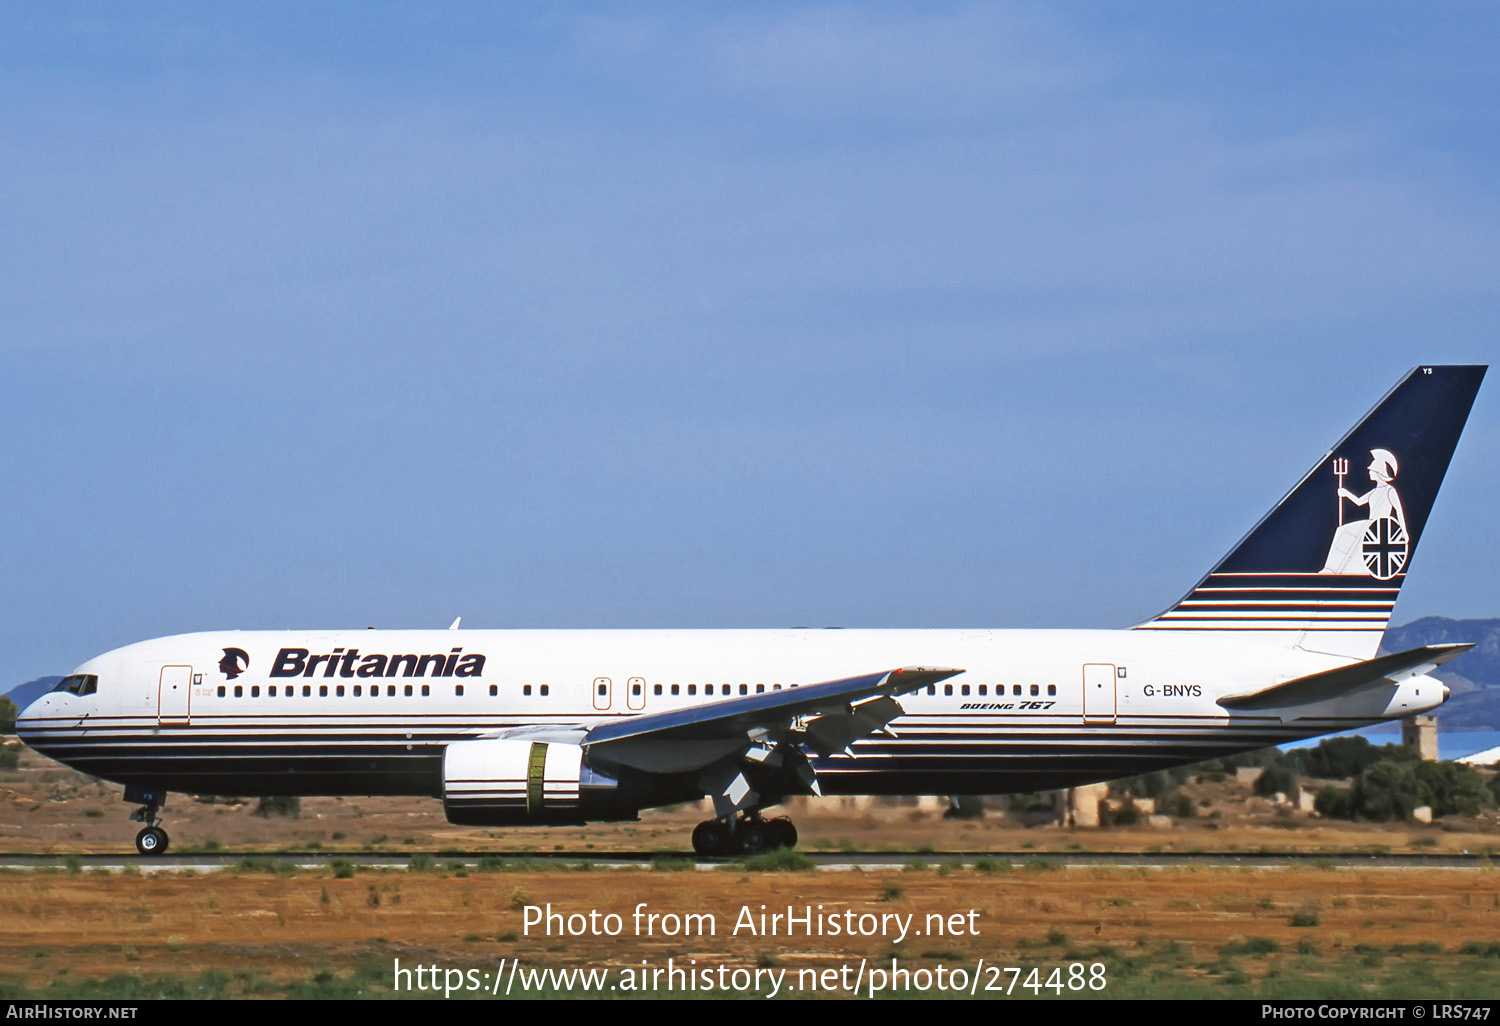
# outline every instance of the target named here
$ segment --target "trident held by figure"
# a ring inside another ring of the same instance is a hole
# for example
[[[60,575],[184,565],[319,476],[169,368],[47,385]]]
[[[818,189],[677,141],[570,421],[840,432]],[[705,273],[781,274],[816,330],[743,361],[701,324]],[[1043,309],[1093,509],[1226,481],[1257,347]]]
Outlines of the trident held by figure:
[[[1349,473],[1349,464],[1347,458],[1336,458],[1333,462],[1333,469],[1338,481],[1338,490],[1336,494],[1336,502],[1338,506],[1338,525],[1342,527],[1344,522],[1343,505],[1343,485],[1344,477]]]

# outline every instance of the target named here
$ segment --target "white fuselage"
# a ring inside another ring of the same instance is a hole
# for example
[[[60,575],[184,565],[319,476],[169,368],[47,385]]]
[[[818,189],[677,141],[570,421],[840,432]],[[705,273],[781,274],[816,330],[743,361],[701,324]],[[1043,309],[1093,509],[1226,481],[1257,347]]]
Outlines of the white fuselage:
[[[1428,676],[1316,708],[1231,715],[1215,701],[1349,663],[1348,659],[1246,640],[1245,633],[1120,630],[788,630],[546,630],[210,632],[156,639],[120,648],[82,664],[74,673],[98,675],[94,694],[49,693],[25,710],[18,727],[28,744],[76,768],[115,781],[199,794],[440,794],[442,748],[452,742],[526,725],[585,725],[911,665],[963,667],[964,673],[899,700],[904,711],[887,733],[857,741],[849,754],[816,761],[820,788],[828,794],[1002,793],[1077,785],[1208,759],[1423,711],[1441,703],[1446,691]]]

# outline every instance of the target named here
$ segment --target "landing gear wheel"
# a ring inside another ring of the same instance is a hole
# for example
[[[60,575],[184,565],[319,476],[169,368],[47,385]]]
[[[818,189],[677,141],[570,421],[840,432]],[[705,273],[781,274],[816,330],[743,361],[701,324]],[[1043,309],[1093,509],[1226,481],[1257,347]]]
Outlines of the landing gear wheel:
[[[740,854],[749,855],[757,854],[765,850],[769,847],[766,831],[762,823],[750,820],[740,822],[735,841],[735,847]]]
[[[768,847],[794,848],[798,840],[798,834],[795,826],[788,817],[778,817],[768,821],[764,825]]]
[[[701,855],[719,854],[727,848],[729,837],[728,825],[720,821],[703,821],[695,827],[692,834],[692,844],[695,852]]]
[[[151,826],[142,829],[137,835],[135,841],[138,852],[142,855],[158,855],[166,852],[169,841],[168,836],[165,831],[158,827]]]

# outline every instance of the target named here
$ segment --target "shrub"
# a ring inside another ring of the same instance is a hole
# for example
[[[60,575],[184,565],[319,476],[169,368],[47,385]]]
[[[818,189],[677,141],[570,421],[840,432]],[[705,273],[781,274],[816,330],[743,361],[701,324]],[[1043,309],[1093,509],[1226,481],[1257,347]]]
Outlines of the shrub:
[[[1278,793],[1291,794],[1296,788],[1298,779],[1295,773],[1285,765],[1273,764],[1265,767],[1254,783],[1253,793],[1260,796],[1268,797]]]
[[[1482,776],[1469,766],[1452,762],[1420,762],[1415,764],[1415,773],[1420,791],[1435,816],[1455,815],[1474,816],[1494,802]]]
[[[19,711],[14,701],[8,696],[0,696],[0,734],[10,735],[15,733],[15,723]]]
[[[295,796],[266,796],[258,799],[254,814],[264,818],[275,816],[294,819],[300,817],[300,799]]]

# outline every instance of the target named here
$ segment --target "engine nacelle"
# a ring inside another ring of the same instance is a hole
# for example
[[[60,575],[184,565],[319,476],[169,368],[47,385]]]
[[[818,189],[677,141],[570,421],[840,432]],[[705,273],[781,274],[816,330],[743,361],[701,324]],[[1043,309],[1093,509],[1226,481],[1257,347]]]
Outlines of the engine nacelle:
[[[518,739],[482,739],[451,743],[444,748],[443,775],[444,813],[450,822],[463,825],[494,826],[537,824],[580,824],[591,820],[634,819],[637,811],[620,809],[617,781],[591,770],[584,762],[582,746],[565,742]]]

